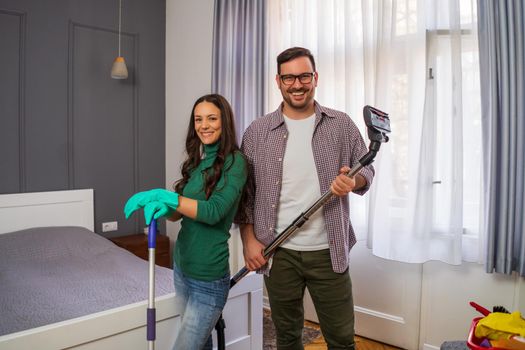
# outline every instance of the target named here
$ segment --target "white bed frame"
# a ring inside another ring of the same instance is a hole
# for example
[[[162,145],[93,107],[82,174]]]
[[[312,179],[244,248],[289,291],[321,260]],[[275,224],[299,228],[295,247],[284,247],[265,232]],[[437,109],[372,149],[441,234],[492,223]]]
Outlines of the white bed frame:
[[[146,332],[146,316],[147,300],[141,302],[65,321],[6,335],[0,337],[0,350],[38,349],[129,349],[147,349]],[[32,227],[55,226],[81,226],[93,230],[93,189],[81,190],[12,194],[0,195],[0,234]],[[262,350],[262,277],[251,273],[230,290],[229,298],[223,313],[227,328],[225,332],[227,350]],[[173,293],[156,299],[156,348],[162,350],[171,348],[175,340],[180,321],[179,313],[175,306]],[[215,332],[213,342],[216,346]]]

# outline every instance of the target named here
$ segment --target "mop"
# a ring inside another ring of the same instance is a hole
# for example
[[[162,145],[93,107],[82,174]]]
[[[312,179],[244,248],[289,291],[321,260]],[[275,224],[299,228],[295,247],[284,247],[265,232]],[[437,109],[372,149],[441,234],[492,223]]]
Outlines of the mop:
[[[351,177],[355,176],[361,168],[372,163],[379,150],[381,143],[386,143],[389,139],[387,135],[391,130],[388,114],[370,106],[365,106],[363,110],[364,120],[367,127],[367,133],[370,140],[369,150],[349,171],[346,176]],[[277,248],[306,223],[312,215],[331,199],[334,194],[329,189],[308,209],[302,213],[281,233],[264,249],[263,256],[267,259],[271,257]],[[224,333],[225,323],[222,314],[215,327],[217,333],[218,345],[218,350],[225,350],[225,340]],[[230,289],[249,273],[248,268],[244,267],[230,279]]]
[[[149,292],[147,314],[147,332],[148,350],[155,350],[156,326],[155,296],[155,254],[156,242],[157,222],[154,218],[150,224],[148,230],[148,251],[149,273]]]

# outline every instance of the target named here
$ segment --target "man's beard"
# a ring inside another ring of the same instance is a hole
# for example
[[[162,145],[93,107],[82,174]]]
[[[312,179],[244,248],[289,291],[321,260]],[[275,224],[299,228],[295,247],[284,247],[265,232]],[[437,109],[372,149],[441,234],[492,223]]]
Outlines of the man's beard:
[[[311,94],[311,90],[302,88],[300,89],[290,89],[286,91],[281,95],[283,95],[283,99],[286,101],[289,106],[295,109],[301,110],[305,108],[310,104],[313,99],[313,96],[309,94]],[[290,96],[295,92],[304,92],[305,97],[303,101],[301,102],[297,102],[293,100],[293,96]]]

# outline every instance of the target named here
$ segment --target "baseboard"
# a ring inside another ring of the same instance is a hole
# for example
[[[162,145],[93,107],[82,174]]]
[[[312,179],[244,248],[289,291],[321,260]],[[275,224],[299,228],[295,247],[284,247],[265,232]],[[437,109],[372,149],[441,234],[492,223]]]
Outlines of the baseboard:
[[[426,344],[423,344],[422,350],[438,350],[441,348],[439,347],[428,344],[424,343]]]
[[[370,309],[358,306],[354,306],[354,312],[356,313],[360,313],[365,314],[372,317],[398,323],[403,325],[406,323],[404,319],[404,318],[397,316],[380,312]]]

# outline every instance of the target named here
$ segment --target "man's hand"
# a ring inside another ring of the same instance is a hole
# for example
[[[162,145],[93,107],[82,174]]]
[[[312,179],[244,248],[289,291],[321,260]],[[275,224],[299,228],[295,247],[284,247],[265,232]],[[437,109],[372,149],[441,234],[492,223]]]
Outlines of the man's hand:
[[[366,180],[360,175],[356,175],[355,177],[349,177],[345,175],[351,170],[348,166],[345,166],[340,169],[340,173],[331,184],[331,188],[332,193],[338,196],[342,196],[346,195],[354,190],[363,186],[361,183]]]
[[[251,271],[257,270],[266,264],[267,260],[264,258],[263,253],[265,246],[257,240],[255,239],[249,243],[243,244],[243,253],[246,267]]]
[[[241,236],[243,244],[243,252],[246,268],[251,271],[257,270],[264,266],[267,262],[263,255],[264,250],[265,246],[261,242],[256,239],[253,229],[253,225],[248,224],[246,225],[241,225]]]

